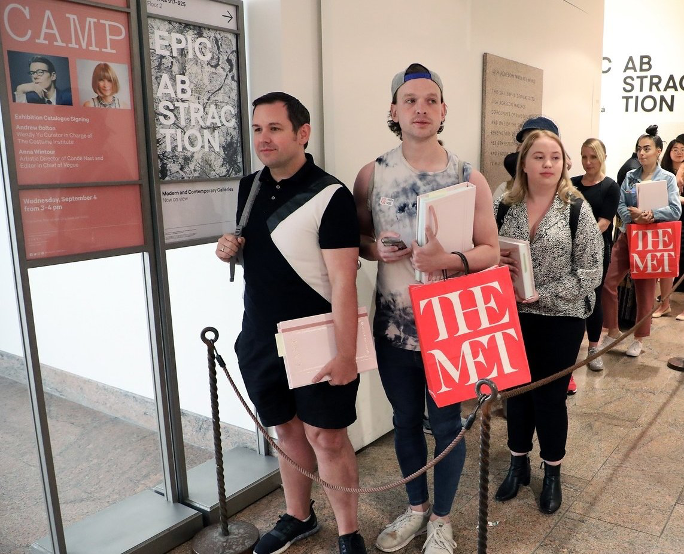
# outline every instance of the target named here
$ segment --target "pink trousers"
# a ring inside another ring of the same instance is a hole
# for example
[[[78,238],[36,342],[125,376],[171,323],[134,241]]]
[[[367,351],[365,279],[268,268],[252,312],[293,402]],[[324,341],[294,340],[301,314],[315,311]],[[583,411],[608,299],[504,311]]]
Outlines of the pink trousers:
[[[617,286],[629,271],[629,257],[626,233],[621,233],[613,247],[612,254],[602,292],[603,321],[604,327],[611,329],[618,328],[618,309]],[[655,298],[656,279],[634,279],[634,283],[637,307],[636,321],[640,320],[652,310]],[[639,339],[650,336],[651,320],[650,316],[636,328],[634,335],[635,339]]]

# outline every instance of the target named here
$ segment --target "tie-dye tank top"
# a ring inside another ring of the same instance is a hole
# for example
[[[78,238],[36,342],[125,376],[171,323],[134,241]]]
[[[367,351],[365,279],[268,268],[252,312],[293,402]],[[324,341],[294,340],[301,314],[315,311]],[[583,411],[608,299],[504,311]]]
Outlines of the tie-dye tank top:
[[[415,239],[416,205],[418,195],[459,183],[458,158],[448,150],[448,163],[443,170],[435,172],[419,171],[410,166],[403,156],[401,145],[376,159],[370,203],[376,237],[385,230],[399,233],[403,241],[408,245]],[[380,262],[378,266],[376,310],[374,321],[374,333],[376,337],[384,337],[397,347],[410,350],[420,350],[408,289],[409,285],[416,283],[415,274],[408,257],[390,264]],[[463,180],[468,181],[471,171],[471,164],[463,163]]]

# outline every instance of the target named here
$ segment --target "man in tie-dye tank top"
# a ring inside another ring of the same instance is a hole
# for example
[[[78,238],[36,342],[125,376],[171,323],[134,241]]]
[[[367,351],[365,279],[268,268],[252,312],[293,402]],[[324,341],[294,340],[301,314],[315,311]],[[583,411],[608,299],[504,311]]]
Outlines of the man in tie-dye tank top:
[[[484,176],[443,147],[437,137],[443,128],[447,112],[440,76],[419,64],[413,64],[393,78],[391,87],[392,99],[387,126],[401,138],[401,144],[362,168],[355,182],[354,193],[361,230],[361,255],[366,259],[378,261],[377,298],[374,328],[380,376],[394,413],[395,449],[402,474],[406,476],[420,469],[427,462],[427,447],[422,425],[426,396],[426,382],[408,289],[415,282],[415,270],[430,272],[444,269],[451,273],[464,271],[463,263],[458,255],[445,251],[431,232],[427,231],[428,242],[421,248],[415,241],[417,195],[468,180],[476,186],[476,199],[472,249],[464,252],[472,272],[498,264],[499,257],[497,230],[491,207],[492,201],[490,188]],[[428,537],[424,549],[426,554],[452,554],[455,547],[449,516],[465,459],[465,444],[462,440],[435,468],[433,501],[431,505],[425,473],[407,484],[408,508],[379,534],[375,545],[382,551],[393,552],[407,545],[414,537],[427,531]],[[427,394],[428,413],[436,444],[435,456],[444,450],[461,430],[460,404],[439,408]]]

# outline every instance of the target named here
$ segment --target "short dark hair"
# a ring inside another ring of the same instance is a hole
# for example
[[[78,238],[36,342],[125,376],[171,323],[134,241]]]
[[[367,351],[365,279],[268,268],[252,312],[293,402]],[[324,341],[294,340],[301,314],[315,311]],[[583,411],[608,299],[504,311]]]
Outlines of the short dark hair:
[[[29,61],[29,68],[34,63],[41,63],[45,64],[48,68],[49,73],[56,73],[55,67],[51,60],[45,57],[41,56],[33,56]]]
[[[252,102],[253,110],[258,106],[264,104],[271,104],[281,102],[285,105],[288,114],[288,118],[293,126],[293,130],[296,132],[305,124],[310,124],[310,114],[307,108],[296,98],[284,92],[270,92],[256,99]]]
[[[294,131],[296,134],[304,124],[310,124],[310,114],[308,110],[298,99],[291,95],[284,92],[277,91],[268,93],[259,97],[252,102],[253,109],[253,113],[257,106],[264,104],[273,104],[281,101],[285,106],[288,116],[288,118],[292,125]],[[304,146],[305,150],[308,145],[308,141]]]
[[[391,113],[388,113],[387,122],[389,129],[401,139],[403,140],[400,126],[398,122],[393,121]],[[414,63],[409,66],[406,70],[405,75],[411,75],[417,73],[430,73],[426,67],[420,64]],[[437,131],[438,134],[442,132],[444,128],[444,121],[442,121]],[[397,104],[397,93],[395,92],[392,98],[392,104]],[[440,103],[444,102],[442,91],[440,89]]]

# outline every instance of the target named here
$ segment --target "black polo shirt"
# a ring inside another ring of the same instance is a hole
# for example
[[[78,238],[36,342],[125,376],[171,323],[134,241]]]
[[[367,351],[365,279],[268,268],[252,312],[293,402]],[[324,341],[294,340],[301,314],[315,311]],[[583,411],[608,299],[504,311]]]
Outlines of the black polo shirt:
[[[331,312],[330,282],[320,249],[359,247],[359,227],[353,197],[347,187],[332,178],[333,184],[321,184],[321,179],[329,175],[313,163],[313,158],[307,154],[305,163],[292,177],[276,182],[267,167],[262,173],[260,189],[243,232],[244,239],[243,264],[245,280],[245,315],[242,327],[274,332],[278,321]],[[256,174],[241,179],[238,197],[237,222],[240,217]]]

